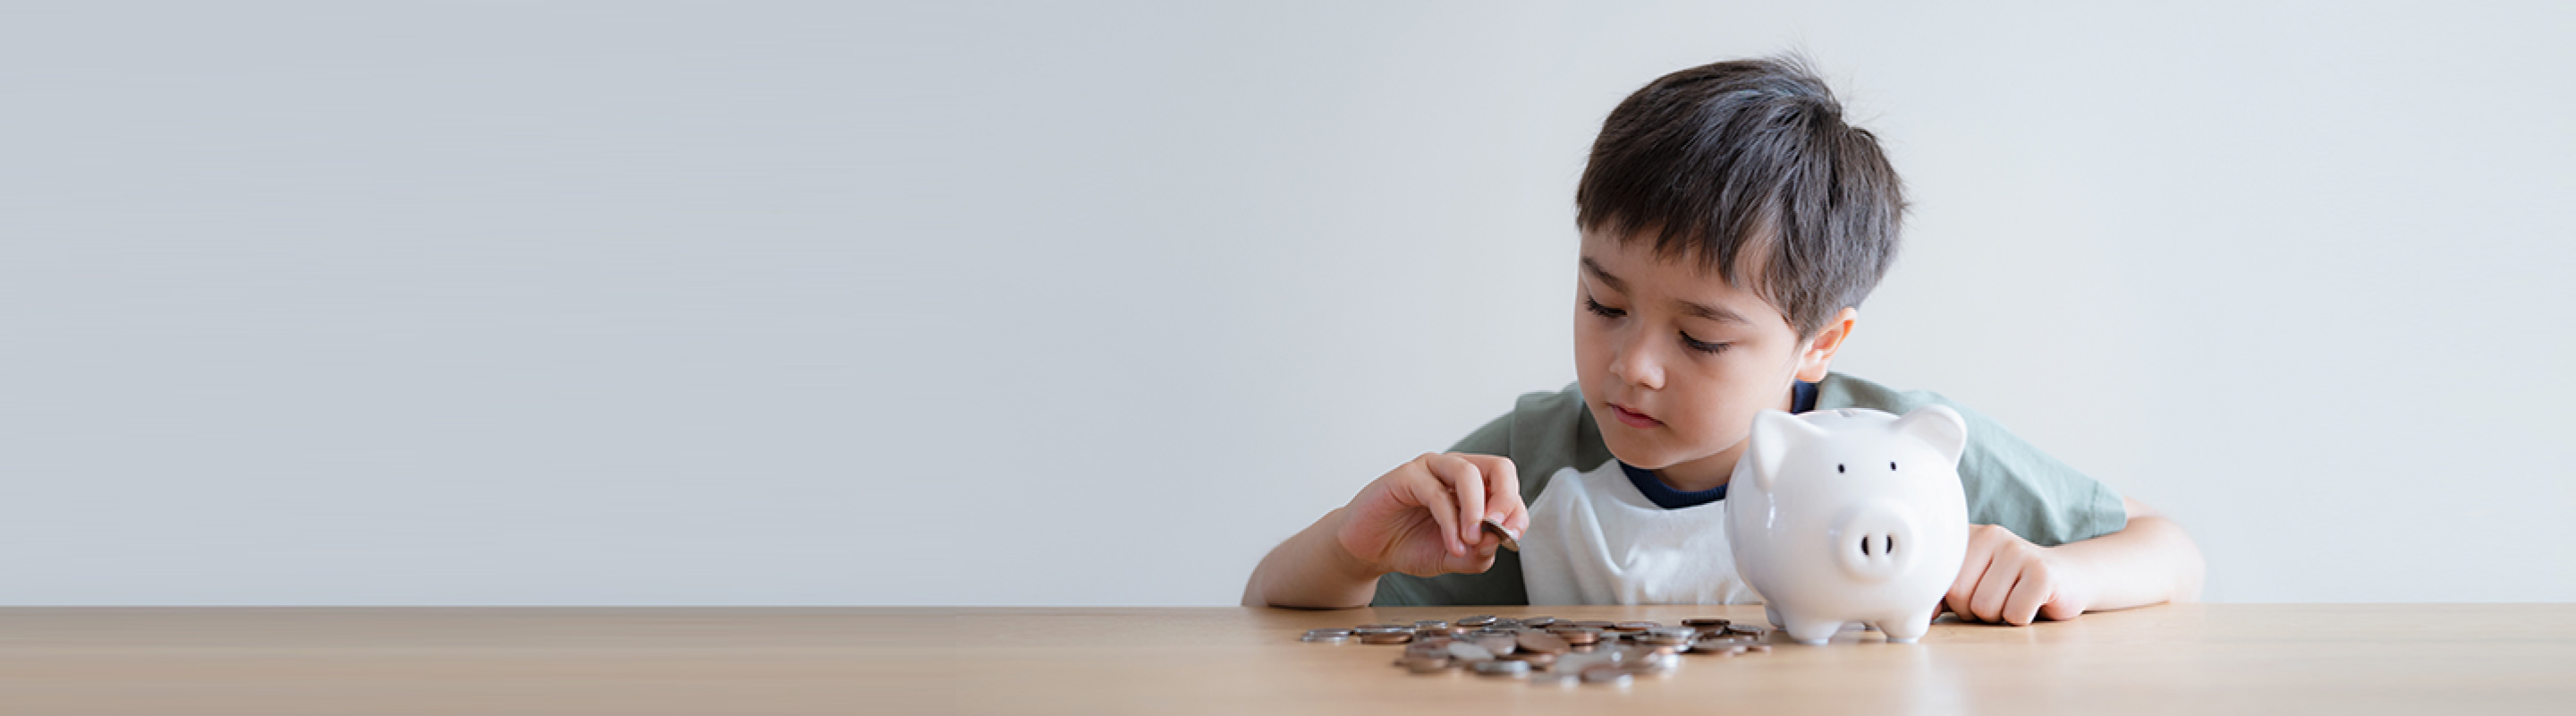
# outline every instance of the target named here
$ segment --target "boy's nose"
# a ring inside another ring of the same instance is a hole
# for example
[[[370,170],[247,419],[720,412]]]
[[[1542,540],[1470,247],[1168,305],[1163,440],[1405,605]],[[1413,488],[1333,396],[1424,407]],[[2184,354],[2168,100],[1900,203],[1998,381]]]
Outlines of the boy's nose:
[[[1660,389],[1664,382],[1660,365],[1653,357],[1644,339],[1630,341],[1627,345],[1622,346],[1610,366],[1613,375],[1622,380],[1651,389]]]

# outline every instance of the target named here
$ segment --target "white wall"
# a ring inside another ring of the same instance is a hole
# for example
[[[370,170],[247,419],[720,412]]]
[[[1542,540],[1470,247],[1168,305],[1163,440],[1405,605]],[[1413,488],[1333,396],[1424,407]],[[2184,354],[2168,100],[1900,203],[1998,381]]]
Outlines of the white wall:
[[[11,10],[0,39],[0,604],[1232,604],[1258,556],[1397,462],[1449,443],[1527,392],[1570,382],[1571,190],[1598,120],[1625,94],[1664,71],[1803,47],[1890,148],[1916,199],[1904,252],[1838,367],[1891,385],[1940,389],[2188,526],[2210,557],[2210,599],[2241,601],[2576,600],[2571,384],[2569,199],[2576,190],[2576,14],[2562,5],[2159,4],[2140,8],[1740,3],[1044,5],[872,9],[304,5]]]

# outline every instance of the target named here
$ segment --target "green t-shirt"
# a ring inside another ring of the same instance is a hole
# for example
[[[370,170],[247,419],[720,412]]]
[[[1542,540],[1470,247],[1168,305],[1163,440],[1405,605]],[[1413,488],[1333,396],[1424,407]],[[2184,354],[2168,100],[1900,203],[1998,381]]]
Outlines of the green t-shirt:
[[[1868,408],[1901,415],[1924,404],[1942,404],[1955,410],[1967,421],[1969,440],[1958,465],[1971,523],[1999,525],[2036,544],[2050,546],[2089,539],[2121,529],[2128,519],[2120,495],[2016,437],[1993,420],[1929,391],[1898,391],[1851,376],[1831,372],[1817,386],[1815,409]],[[1576,383],[1559,391],[1522,394],[1513,410],[1462,438],[1450,451],[1505,456],[1514,461],[1524,503],[1533,503],[1559,469],[1589,470],[1613,459]],[[1456,573],[1424,578],[1393,572],[1379,579],[1373,606],[1441,605],[1526,605],[1528,601],[1518,554],[1501,550],[1492,568],[1482,573]]]

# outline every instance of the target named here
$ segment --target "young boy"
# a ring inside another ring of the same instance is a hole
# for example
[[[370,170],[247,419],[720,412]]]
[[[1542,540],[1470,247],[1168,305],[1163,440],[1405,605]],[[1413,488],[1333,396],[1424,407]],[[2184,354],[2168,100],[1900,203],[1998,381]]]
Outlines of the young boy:
[[[1373,605],[1751,602],[1759,599],[1736,576],[1724,537],[1722,500],[1756,413],[1858,407],[1901,414],[1927,403],[1949,405],[1969,421],[1969,441],[1958,467],[1972,522],[1967,556],[1943,606],[1967,619],[2016,624],[2196,597],[2203,571],[2198,550],[2178,526],[2026,444],[1993,421],[1927,391],[1900,392],[1827,369],[1856,326],[1858,306],[1892,264],[1903,205],[1900,182],[1871,133],[1848,125],[1823,82],[1793,58],[1715,63],[1662,76],[1626,99],[1607,117],[1576,191],[1580,248],[1575,299],[1576,383],[1561,391],[1524,394],[1515,407],[1440,454],[1426,454],[1390,471],[1267,555],[1248,581],[1245,604],[1335,609]],[[1522,552],[1498,552],[1500,540],[1479,528],[1488,517],[1521,535]]]

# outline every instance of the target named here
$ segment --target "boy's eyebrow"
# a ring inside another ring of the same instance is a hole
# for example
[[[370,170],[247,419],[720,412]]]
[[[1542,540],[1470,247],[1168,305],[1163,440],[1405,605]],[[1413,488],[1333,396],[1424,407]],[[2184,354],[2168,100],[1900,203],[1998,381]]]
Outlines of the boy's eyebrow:
[[[1706,305],[1686,300],[1677,300],[1687,315],[1715,321],[1750,325],[1751,322],[1738,313],[1723,307]],[[1609,273],[1590,257],[1582,257],[1581,262],[1582,268],[1596,279],[1608,285],[1612,290],[1625,293],[1627,289],[1625,282]]]
[[[1739,314],[1723,307],[1705,305],[1685,300],[1676,300],[1683,308],[1685,313],[1702,318],[1722,322],[1727,322],[1750,325],[1749,321]]]
[[[1626,292],[1626,285],[1624,281],[1610,274],[1604,269],[1591,257],[1581,257],[1581,264],[1584,270],[1615,291]]]

